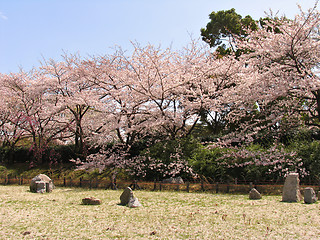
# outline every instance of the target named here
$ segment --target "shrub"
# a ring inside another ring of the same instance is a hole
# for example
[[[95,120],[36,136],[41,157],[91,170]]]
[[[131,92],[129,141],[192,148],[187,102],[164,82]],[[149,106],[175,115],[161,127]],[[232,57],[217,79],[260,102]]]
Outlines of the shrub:
[[[150,180],[154,180],[154,178],[160,180],[164,178],[180,176],[185,179],[195,178],[195,174],[192,168],[189,163],[189,160],[193,154],[193,152],[202,147],[198,141],[191,137],[174,140],[161,141],[148,148],[141,152],[139,160],[143,164],[139,164],[145,167],[145,179]]]
[[[278,147],[275,145],[268,149],[264,149],[257,146],[252,146],[248,148],[234,149],[222,157],[224,160],[223,164],[229,169],[232,170],[233,169],[232,177],[235,177],[241,180],[253,182],[276,181],[283,180],[286,175],[290,172],[298,172],[302,178],[308,175],[308,173],[304,166],[303,162],[296,152],[291,151],[287,151],[282,147]]]
[[[195,150],[189,160],[191,166],[196,173],[208,179],[210,179],[215,182],[224,181],[228,181],[231,177],[227,174],[227,170],[225,166],[223,166],[221,159],[225,151],[224,149],[218,148],[208,149],[202,146]]]
[[[313,142],[305,141],[299,141],[301,142],[297,142],[290,146],[290,147],[294,147],[298,155],[302,160],[304,164],[304,166],[309,173],[309,175],[305,180],[306,182],[319,184],[320,178],[320,142],[318,141],[311,141]]]

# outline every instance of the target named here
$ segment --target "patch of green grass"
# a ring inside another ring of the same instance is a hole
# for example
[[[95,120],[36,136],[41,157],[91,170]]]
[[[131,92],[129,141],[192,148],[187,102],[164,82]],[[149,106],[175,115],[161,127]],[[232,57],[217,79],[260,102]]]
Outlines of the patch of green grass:
[[[260,200],[249,200],[247,195],[231,195],[200,193],[166,192],[158,192],[136,191],[134,193],[144,207],[134,209],[118,205],[122,191],[102,190],[88,190],[68,188],[57,188],[51,193],[40,194],[30,193],[27,186],[0,186],[0,239],[317,239],[320,234],[320,204],[287,203],[281,202],[281,196],[265,196]],[[102,204],[94,206],[80,204],[83,198],[92,196],[102,200]]]

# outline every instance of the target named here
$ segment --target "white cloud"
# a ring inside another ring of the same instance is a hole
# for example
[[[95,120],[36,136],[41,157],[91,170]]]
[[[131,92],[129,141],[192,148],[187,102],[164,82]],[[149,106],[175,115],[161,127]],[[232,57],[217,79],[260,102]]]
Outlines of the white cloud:
[[[4,13],[0,12],[0,18],[4,20],[8,20],[8,18]]]

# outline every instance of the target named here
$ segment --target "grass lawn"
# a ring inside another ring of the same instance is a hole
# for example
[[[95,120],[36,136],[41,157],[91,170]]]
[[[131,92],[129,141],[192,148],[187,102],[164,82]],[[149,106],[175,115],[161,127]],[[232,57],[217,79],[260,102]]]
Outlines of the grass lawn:
[[[118,205],[122,191],[73,189],[69,188],[57,188],[52,193],[38,194],[29,192],[28,186],[0,186],[0,239],[320,239],[320,204],[288,203],[281,202],[281,196],[265,196],[260,200],[249,200],[247,195],[234,195],[199,193],[134,191],[135,195],[144,206],[140,208],[130,208]],[[93,196],[102,200],[102,205],[90,206],[81,204],[82,198]]]

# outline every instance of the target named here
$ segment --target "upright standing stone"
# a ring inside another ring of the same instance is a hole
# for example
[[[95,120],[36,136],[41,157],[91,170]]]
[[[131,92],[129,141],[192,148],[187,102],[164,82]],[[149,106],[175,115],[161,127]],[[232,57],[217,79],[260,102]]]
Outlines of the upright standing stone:
[[[120,197],[120,202],[121,200],[120,204],[123,205],[127,205],[129,202],[133,197],[133,192],[131,188],[129,187],[127,187],[123,192]]]
[[[120,197],[120,205],[129,206],[127,207],[134,208],[140,207],[142,206],[138,199],[133,196],[133,192],[131,188],[129,187],[127,187],[123,192]]]
[[[249,193],[249,199],[253,200],[257,200],[262,198],[261,194],[254,188],[252,188]]]
[[[284,184],[282,196],[282,201],[285,202],[297,202],[301,200],[301,196],[299,188],[299,174],[297,173],[289,173],[289,174],[286,179]]]
[[[315,203],[317,200],[316,194],[313,188],[309,187],[307,188],[305,188],[304,191],[304,202],[308,204]]]

